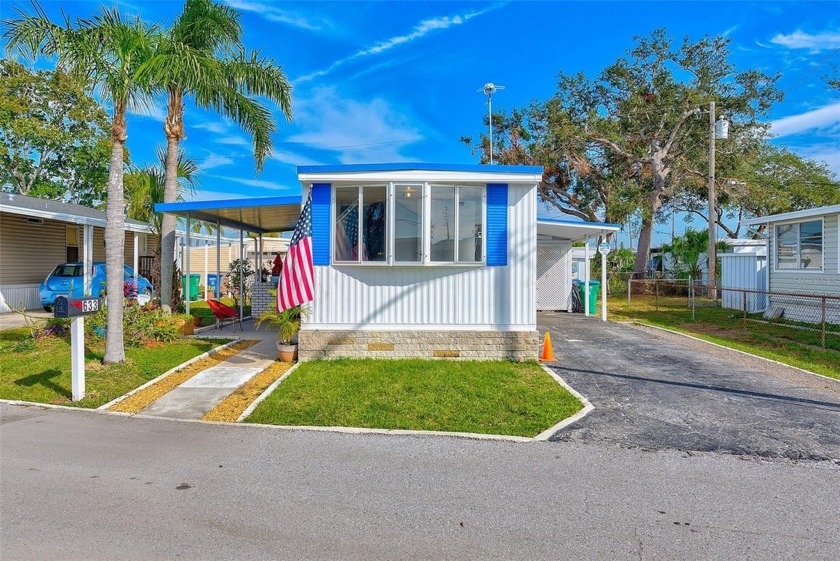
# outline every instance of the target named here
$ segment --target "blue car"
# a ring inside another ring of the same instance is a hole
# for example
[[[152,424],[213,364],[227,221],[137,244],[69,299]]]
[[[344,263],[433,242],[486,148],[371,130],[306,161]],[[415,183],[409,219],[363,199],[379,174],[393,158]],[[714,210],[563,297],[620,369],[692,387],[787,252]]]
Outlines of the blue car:
[[[46,311],[50,311],[57,296],[65,296],[69,298],[84,298],[84,271],[83,262],[76,263],[62,263],[55,268],[40,285],[39,292],[41,304]],[[91,296],[97,296],[106,289],[106,266],[104,262],[94,262],[91,276]],[[154,290],[151,283],[140,275],[137,280],[139,285],[137,291],[131,290],[131,297],[137,298],[138,293],[147,299],[153,296]],[[134,284],[134,272],[132,268],[124,265],[124,282]]]

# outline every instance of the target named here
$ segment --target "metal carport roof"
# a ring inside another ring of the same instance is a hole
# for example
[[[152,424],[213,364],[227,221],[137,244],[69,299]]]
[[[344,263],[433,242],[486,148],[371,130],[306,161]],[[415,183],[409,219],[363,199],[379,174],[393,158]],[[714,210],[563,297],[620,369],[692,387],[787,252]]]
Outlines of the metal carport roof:
[[[537,231],[538,235],[544,235],[566,240],[577,241],[609,233],[616,232],[621,229],[621,225],[605,223],[590,222],[575,220],[548,218],[538,218],[537,223]]]
[[[299,195],[285,196],[179,202],[155,204],[155,211],[168,213],[213,223],[217,222],[223,226],[257,233],[280,232],[293,230],[299,217],[303,198]]]

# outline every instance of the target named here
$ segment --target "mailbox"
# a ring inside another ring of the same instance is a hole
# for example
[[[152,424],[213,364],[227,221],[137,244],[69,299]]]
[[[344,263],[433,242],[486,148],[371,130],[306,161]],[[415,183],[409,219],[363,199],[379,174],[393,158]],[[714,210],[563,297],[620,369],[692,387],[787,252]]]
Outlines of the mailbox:
[[[60,296],[55,299],[53,306],[55,318],[70,318],[88,315],[98,312],[101,308],[101,298],[92,298],[70,299]]]

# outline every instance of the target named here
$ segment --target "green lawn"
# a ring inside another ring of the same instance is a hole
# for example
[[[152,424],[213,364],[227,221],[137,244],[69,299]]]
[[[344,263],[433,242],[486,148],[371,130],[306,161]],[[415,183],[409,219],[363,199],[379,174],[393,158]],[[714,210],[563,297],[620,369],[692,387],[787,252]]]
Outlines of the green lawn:
[[[365,360],[342,360],[305,362],[277,388],[248,418],[246,422],[285,425],[335,426],[481,433],[532,437],[580,410],[583,405],[544,372],[537,363],[516,363],[497,361]]]
[[[31,338],[26,328],[0,331],[0,398],[92,408],[102,405],[156,377],[168,370],[223,343],[223,340],[183,339],[153,347],[126,348],[127,363],[103,366],[100,361],[104,355],[104,341],[89,342],[85,347],[86,369],[86,398],[78,402],[71,402],[71,373],[69,336],[65,338],[51,337],[36,340]]]
[[[610,321],[633,321],[686,333],[708,341],[834,378],[840,379],[840,351],[836,350],[838,340],[836,333],[827,337],[827,349],[818,348],[819,342],[818,333],[791,330],[764,322],[743,322],[740,312],[721,308],[697,308],[693,319],[690,309],[683,306],[660,306],[659,311],[649,298],[633,298],[629,307],[625,298],[610,298],[608,308]]]

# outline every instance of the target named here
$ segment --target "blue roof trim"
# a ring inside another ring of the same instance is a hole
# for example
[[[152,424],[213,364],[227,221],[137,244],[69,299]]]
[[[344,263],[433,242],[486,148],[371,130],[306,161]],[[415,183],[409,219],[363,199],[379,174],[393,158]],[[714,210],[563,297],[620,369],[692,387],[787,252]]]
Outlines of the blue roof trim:
[[[559,219],[547,217],[538,217],[537,221],[557,224],[580,225],[602,227],[619,229],[623,228],[621,224],[617,224],[577,220],[573,220]]]
[[[319,165],[297,166],[297,174],[340,173],[390,171],[443,171],[489,173],[543,174],[542,166],[481,165],[471,164],[410,163],[384,163],[382,164],[357,164],[335,165]]]
[[[211,210],[233,208],[244,208],[270,206],[302,205],[302,195],[294,195],[292,196],[260,197],[236,199],[225,199],[194,201],[189,201],[170,203],[161,203],[155,204],[155,212],[178,212]]]

